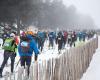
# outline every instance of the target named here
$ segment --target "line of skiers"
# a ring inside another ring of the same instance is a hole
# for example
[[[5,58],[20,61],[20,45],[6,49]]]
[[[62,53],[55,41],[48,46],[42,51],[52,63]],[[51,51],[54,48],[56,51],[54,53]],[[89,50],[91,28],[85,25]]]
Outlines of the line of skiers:
[[[49,48],[51,46],[53,49],[54,45],[54,41],[57,45],[58,43],[58,51],[59,51],[64,48],[65,48],[66,43],[68,47],[69,45],[70,47],[74,46],[75,48],[75,43],[77,40],[82,41],[86,41],[84,40],[89,39],[93,37],[94,35],[94,33],[92,32],[88,32],[88,33],[80,31],[81,32],[69,31],[60,31],[58,32],[50,32],[48,33],[49,43]]]
[[[92,34],[88,33],[88,35],[86,32],[82,32],[68,31],[70,32],[65,31],[53,32],[54,31],[49,32],[39,31],[36,33],[35,33],[32,31],[25,31],[27,32],[22,32],[20,35],[20,40],[18,37],[14,32],[9,35],[10,34],[5,34],[3,39],[4,39],[3,47],[4,51],[4,59],[2,64],[0,68],[0,77],[2,77],[2,73],[5,66],[6,65],[9,58],[10,56],[11,60],[11,73],[15,72],[14,71],[14,65],[16,54],[16,49],[18,49],[18,52],[20,56],[20,62],[21,66],[25,67],[23,68],[27,67],[27,74],[29,77],[30,69],[31,62],[32,60],[33,52],[35,53],[34,57],[35,61],[37,61],[38,55],[39,54],[43,51],[45,41],[49,40],[47,41],[49,41],[49,49],[52,48],[54,48],[54,44],[57,44],[58,46],[58,50],[59,54],[60,52],[64,47],[65,49],[65,45],[67,44],[71,46],[69,47],[75,46],[75,42],[79,39],[79,41],[85,41],[86,37],[90,38],[94,36],[94,33],[90,33]]]
[[[33,33],[32,35],[40,52],[42,52],[44,47],[44,44],[48,39],[49,43],[49,49],[52,48],[52,50],[55,46],[53,45],[57,44],[58,46],[58,51],[59,51],[64,48],[65,48],[65,46],[66,44],[70,46],[70,47],[74,46],[75,48],[75,43],[77,40],[81,41],[85,41],[87,37],[87,39],[89,39],[93,37],[94,35],[94,33],[92,32],[88,32],[88,33],[80,31],[81,32],[69,31],[70,32],[66,31],[61,31],[55,32],[51,31],[47,32],[43,31],[38,31],[37,33]]]
[[[18,48],[18,52],[20,56],[20,62],[21,66],[25,68],[26,66],[27,68],[27,76],[29,76],[31,62],[33,53],[34,50],[35,56],[35,61],[37,61],[37,56],[38,58],[39,51],[37,47],[36,43],[33,37],[33,32],[28,32],[26,33],[21,35],[20,38],[20,43],[19,41],[15,34],[13,33],[12,33],[8,36],[7,34],[6,37],[4,40],[3,48],[4,50],[4,59],[2,64],[0,68],[0,77],[2,77],[2,73],[5,66],[6,65],[9,58],[11,59],[11,74],[13,74],[14,70],[14,65],[16,54],[16,48]]]

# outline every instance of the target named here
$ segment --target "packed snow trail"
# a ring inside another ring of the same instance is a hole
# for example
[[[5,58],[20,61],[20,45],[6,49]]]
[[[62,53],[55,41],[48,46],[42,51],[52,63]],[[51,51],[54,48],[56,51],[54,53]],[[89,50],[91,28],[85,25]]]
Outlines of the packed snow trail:
[[[46,42],[45,42],[44,46],[45,44],[43,51],[41,52],[40,53],[38,57],[38,62],[40,63],[44,60],[49,60],[51,58],[55,58],[59,56],[58,51],[58,45],[55,44],[53,49],[51,48],[50,50],[48,46],[49,42],[48,41]],[[7,66],[5,66],[3,72],[3,76],[5,76],[6,72],[9,72],[10,74],[10,69],[11,65]],[[3,60],[3,56],[4,50],[1,49],[0,52],[0,57],[1,55],[0,62],[0,67],[1,65]],[[14,67],[14,72],[18,71],[19,66],[20,68],[20,62],[17,67],[16,69],[16,66],[17,64],[14,65],[15,69]],[[19,57],[18,52],[15,60],[15,64],[16,63],[19,61]],[[34,54],[33,52],[32,63],[33,65],[34,63]],[[66,49],[70,49],[71,48],[66,45]],[[66,50],[64,49],[60,52],[62,53]],[[1,78],[0,79],[0,80],[4,80],[4,77],[3,77]],[[8,64],[10,64],[10,58],[8,61]]]
[[[86,72],[86,74],[85,72],[81,80],[100,80],[100,35],[98,38],[98,49],[97,49],[95,54],[94,54],[91,62],[89,67]]]
[[[58,54],[58,45],[55,44],[53,49],[51,48],[50,50],[48,46],[49,44],[49,43],[47,40],[44,45],[45,45],[43,51],[39,54],[38,59],[39,64],[40,63],[44,60],[48,60],[53,57],[54,58],[61,56]],[[1,65],[3,60],[3,56],[4,50],[1,49],[0,52],[0,57],[1,55],[0,61],[0,65]],[[5,66],[3,73],[4,76],[6,72],[10,72],[10,66],[6,67]],[[80,46],[85,43],[83,42],[81,42],[77,41],[76,43],[76,47],[79,46]],[[66,49],[70,49],[70,46],[69,48],[67,44],[65,48],[65,49],[62,50],[61,53],[65,52]],[[18,66],[16,69],[16,65],[15,63],[15,68],[14,71],[18,71],[18,67],[20,66],[20,62]],[[17,63],[19,59],[19,55],[17,55],[16,60],[15,58],[16,61],[14,62]],[[34,56],[33,54],[32,62],[34,65]],[[10,61],[10,59],[8,62],[9,65]],[[3,78],[1,79],[0,80],[1,80],[5,79]],[[88,42],[87,39],[86,42]]]

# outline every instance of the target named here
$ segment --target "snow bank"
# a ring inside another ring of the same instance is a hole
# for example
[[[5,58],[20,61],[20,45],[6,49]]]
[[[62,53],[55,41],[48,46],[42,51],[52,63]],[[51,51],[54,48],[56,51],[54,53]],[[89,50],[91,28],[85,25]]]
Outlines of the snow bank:
[[[96,55],[95,53],[93,57],[93,58],[88,69],[87,68],[86,74],[85,72],[81,80],[100,80],[100,49],[97,49]]]
[[[86,72],[86,74],[85,72],[82,78],[82,79],[79,80],[100,80],[100,35],[98,38],[98,49],[97,49],[95,54],[94,54],[91,62],[89,67]]]

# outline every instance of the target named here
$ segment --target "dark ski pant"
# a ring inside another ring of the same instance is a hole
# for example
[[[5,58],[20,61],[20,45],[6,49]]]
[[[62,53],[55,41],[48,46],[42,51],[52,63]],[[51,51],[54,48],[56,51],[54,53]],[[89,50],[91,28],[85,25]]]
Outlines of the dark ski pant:
[[[25,64],[27,67],[27,72],[29,77],[30,70],[31,60],[32,57],[30,56],[22,56],[20,57],[21,65],[22,67],[23,65],[25,69]]]
[[[44,42],[45,41],[39,41],[38,44],[38,49],[41,49],[41,52],[43,50]]]
[[[69,38],[68,41],[69,46],[70,45],[71,48],[72,46],[72,39]]]
[[[74,36],[72,39],[72,46],[73,44],[75,48],[75,43],[76,39]]]
[[[68,39],[64,39],[63,45],[64,44],[63,46],[65,47],[67,40]]]
[[[49,43],[49,47],[52,47],[53,49],[54,44],[53,40],[50,40]]]
[[[58,51],[62,49],[63,42],[58,42]]]
[[[85,37],[83,37],[83,41],[85,42]]]
[[[82,41],[82,37],[79,37],[79,41]]]
[[[0,73],[2,74],[4,68],[10,56],[11,62],[11,71],[13,74],[14,65],[15,57],[15,53],[10,51],[4,51],[4,59],[0,69]]]

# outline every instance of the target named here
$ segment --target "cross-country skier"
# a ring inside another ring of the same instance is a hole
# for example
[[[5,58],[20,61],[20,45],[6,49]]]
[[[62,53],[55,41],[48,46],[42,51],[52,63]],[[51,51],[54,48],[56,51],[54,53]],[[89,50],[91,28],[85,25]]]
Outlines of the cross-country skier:
[[[68,34],[67,31],[63,31],[64,41],[64,49],[67,41]]]
[[[67,41],[68,45],[70,45],[71,48],[72,44],[72,32],[69,32],[68,35]]]
[[[54,41],[55,37],[54,32],[50,32],[48,35],[49,39],[49,48],[52,47],[53,49],[54,45]]]
[[[16,55],[15,49],[17,46],[16,45],[16,41],[14,40],[15,36],[15,34],[13,33],[11,33],[9,38],[8,36],[5,40],[4,45],[3,43],[4,55],[4,59],[2,64],[0,68],[0,77],[2,77],[2,73],[6,63],[7,63],[7,62],[10,56],[11,60],[11,73],[13,73],[14,65],[14,63]]]
[[[37,35],[38,39],[38,49],[42,52],[44,46],[45,38],[46,38],[44,32],[38,31]]]
[[[33,52],[34,50],[35,56],[35,61],[36,61],[39,53],[38,49],[36,45],[36,43],[34,39],[31,34],[28,33],[25,38],[24,36],[23,38],[25,39],[22,39],[18,47],[18,51],[20,56],[21,66],[24,66],[25,68],[25,62],[27,67],[27,73],[29,77],[30,68],[31,62]]]
[[[64,40],[62,32],[60,31],[58,34],[56,41],[57,44],[58,42],[58,51],[60,54],[60,52],[62,48],[62,46],[64,42]]]
[[[77,36],[75,32],[75,30],[72,34],[72,46],[73,44],[75,48],[75,41],[77,40]]]

